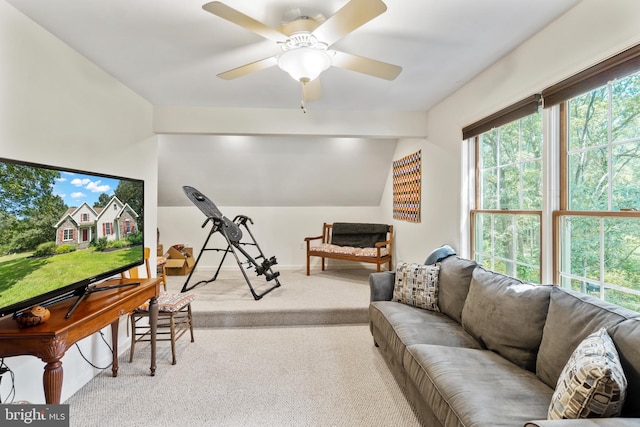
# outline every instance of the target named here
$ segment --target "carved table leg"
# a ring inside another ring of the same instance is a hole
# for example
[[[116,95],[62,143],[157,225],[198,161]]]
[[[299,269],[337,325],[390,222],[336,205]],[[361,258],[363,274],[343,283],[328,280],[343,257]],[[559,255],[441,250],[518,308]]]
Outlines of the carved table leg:
[[[44,368],[43,381],[45,400],[47,404],[60,404],[63,379],[63,371],[61,359],[65,353],[67,342],[67,334],[63,334],[50,340],[46,339],[41,340],[38,355],[46,364]]]
[[[112,323],[111,322],[112,342],[113,354],[112,369],[112,373],[113,377],[117,377],[119,367],[118,362],[118,339],[119,319],[118,319]]]
[[[60,404],[61,394],[63,379],[63,372],[62,363],[59,359],[55,361],[49,362],[45,365],[43,379],[45,398],[46,404]]]
[[[150,300],[148,310],[149,308],[149,316],[151,335],[150,339],[151,349],[151,365],[150,369],[151,373],[151,377],[155,375],[156,365],[156,335],[157,331],[158,311],[157,297],[153,296]]]

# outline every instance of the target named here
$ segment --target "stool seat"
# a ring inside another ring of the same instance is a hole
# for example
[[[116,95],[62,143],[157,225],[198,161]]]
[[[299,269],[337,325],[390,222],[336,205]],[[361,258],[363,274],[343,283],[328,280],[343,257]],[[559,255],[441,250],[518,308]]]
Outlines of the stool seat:
[[[195,295],[191,293],[169,293],[165,291],[161,291],[157,299],[158,306],[159,312],[173,312],[178,311],[186,305],[191,303],[195,299]],[[139,307],[137,308],[140,310],[147,311],[148,309],[149,302],[147,302]]]

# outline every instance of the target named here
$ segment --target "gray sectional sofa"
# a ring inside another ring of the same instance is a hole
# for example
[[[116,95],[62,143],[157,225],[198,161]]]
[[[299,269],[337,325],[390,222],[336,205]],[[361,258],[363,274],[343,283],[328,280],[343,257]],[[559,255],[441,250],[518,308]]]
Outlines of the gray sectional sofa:
[[[369,281],[371,286],[370,319],[373,338],[391,370],[427,426],[525,426],[529,427],[578,426],[640,426],[640,314],[592,297],[549,285],[531,285],[477,266],[475,262],[453,255],[439,261],[438,298],[438,311],[430,311],[392,300],[396,272],[371,273]],[[574,350],[584,338],[604,327],[615,344],[628,385],[621,417],[583,420],[547,420],[549,407],[559,376]]]

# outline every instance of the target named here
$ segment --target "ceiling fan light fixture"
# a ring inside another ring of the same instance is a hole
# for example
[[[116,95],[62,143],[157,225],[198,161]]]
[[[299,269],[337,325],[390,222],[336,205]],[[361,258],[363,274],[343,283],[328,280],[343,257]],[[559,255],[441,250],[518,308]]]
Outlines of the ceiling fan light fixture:
[[[329,54],[326,50],[307,47],[299,47],[284,51],[278,58],[278,67],[287,72],[291,77],[297,81],[308,82],[313,80],[319,76],[322,72],[331,66],[331,59]]]

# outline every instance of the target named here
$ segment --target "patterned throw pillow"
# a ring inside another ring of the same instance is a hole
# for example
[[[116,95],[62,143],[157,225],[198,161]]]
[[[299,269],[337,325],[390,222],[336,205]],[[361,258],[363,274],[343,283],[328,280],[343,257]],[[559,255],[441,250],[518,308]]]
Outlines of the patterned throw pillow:
[[[571,355],[560,376],[549,408],[548,419],[569,419],[611,417],[620,415],[625,400],[627,383],[615,346],[606,329],[602,329],[586,337],[578,346]]]
[[[393,301],[400,302],[433,311],[439,311],[438,302],[438,280],[440,268],[440,264],[430,265],[425,265],[414,263],[401,263],[396,267],[395,280],[395,284],[393,294]]]

